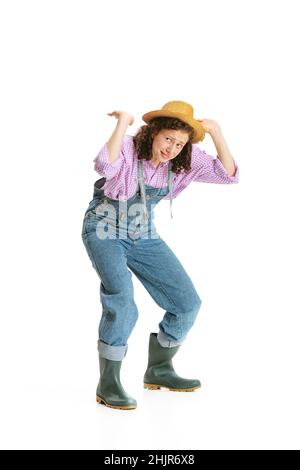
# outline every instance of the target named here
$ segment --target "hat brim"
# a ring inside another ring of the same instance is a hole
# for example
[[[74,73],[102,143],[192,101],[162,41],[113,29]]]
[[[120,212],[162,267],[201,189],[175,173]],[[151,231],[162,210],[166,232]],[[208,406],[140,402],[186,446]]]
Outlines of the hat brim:
[[[192,143],[196,143],[203,140],[205,136],[205,131],[203,127],[200,122],[192,118],[190,119],[184,114],[172,112],[173,111],[155,110],[157,111],[152,111],[147,113],[142,116],[142,119],[147,123],[156,117],[170,117],[177,118],[181,120],[192,127],[196,132],[196,133],[192,141]]]

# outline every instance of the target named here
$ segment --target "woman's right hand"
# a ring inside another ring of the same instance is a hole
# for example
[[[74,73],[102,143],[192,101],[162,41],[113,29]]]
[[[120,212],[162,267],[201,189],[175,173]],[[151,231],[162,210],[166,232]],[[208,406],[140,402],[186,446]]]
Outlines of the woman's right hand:
[[[125,121],[129,124],[127,125],[132,125],[134,121],[134,117],[128,113],[123,111],[114,111],[110,113],[106,113],[110,116],[114,116],[119,120]]]

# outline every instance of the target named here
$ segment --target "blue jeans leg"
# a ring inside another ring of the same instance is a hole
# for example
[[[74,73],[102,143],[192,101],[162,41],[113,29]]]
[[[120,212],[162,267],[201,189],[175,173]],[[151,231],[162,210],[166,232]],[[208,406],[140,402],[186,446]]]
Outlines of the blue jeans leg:
[[[99,352],[101,356],[111,360],[122,360],[126,353],[127,349],[127,341],[134,327],[138,317],[138,310],[134,300],[132,275],[127,266],[127,260],[126,255],[127,249],[124,241],[117,239],[101,239],[97,237],[94,225],[96,223],[91,216],[88,221],[84,226],[82,237],[85,247],[92,263],[101,281],[100,286],[100,298],[102,306],[102,314],[99,326],[99,337],[98,344]]]
[[[156,239],[143,239],[138,241],[128,253],[127,260],[128,266],[143,284],[156,303],[162,308],[166,310],[163,319],[159,325],[158,340],[163,347],[171,347],[179,345],[183,342],[194,323],[201,305],[201,300],[190,278],[177,257],[165,242],[160,238]]]

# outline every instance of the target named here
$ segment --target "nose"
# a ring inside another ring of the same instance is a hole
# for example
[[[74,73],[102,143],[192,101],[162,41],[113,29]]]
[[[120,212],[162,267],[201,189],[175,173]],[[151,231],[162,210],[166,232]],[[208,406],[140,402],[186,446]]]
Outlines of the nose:
[[[168,155],[172,153],[173,147],[175,144],[176,143],[169,143],[169,144],[166,151]]]

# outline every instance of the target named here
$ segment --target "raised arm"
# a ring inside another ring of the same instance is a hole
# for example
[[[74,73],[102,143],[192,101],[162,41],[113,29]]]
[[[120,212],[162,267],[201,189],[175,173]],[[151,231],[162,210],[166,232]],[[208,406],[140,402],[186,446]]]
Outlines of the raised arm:
[[[204,120],[199,120],[204,128],[206,133],[210,135],[213,141],[217,151],[217,157],[221,162],[224,168],[227,172],[229,177],[234,177],[236,174],[237,167],[229,149],[220,127],[216,121],[209,119],[202,119]]]
[[[113,163],[117,161],[120,155],[121,145],[128,126],[133,124],[134,120],[134,117],[127,113],[123,111],[115,111],[106,114],[110,116],[115,116],[118,121],[116,126],[110,138],[106,144],[108,149],[109,157],[109,163]]]

